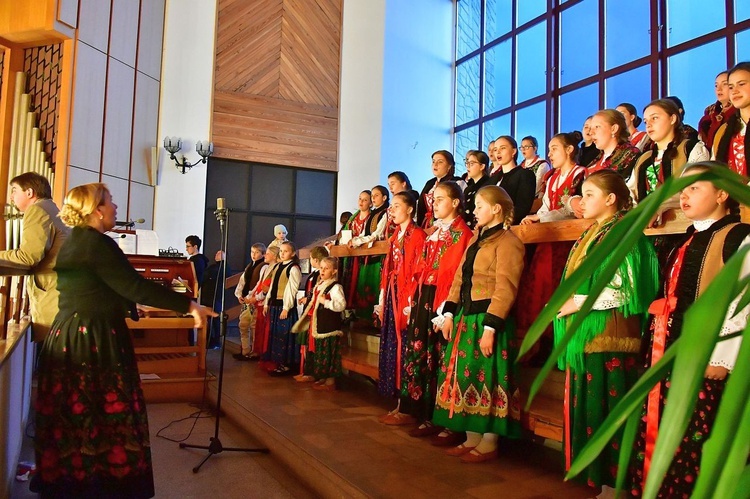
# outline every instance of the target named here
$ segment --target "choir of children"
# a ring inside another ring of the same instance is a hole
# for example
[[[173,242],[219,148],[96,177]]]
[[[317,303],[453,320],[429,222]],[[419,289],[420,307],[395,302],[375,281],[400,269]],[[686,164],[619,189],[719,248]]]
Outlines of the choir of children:
[[[678,99],[657,99],[643,109],[646,132],[636,129],[642,120],[631,103],[599,111],[586,120],[585,155],[579,154],[580,133],[557,133],[548,144],[549,164],[537,156],[537,140],[529,136],[521,140],[525,161],[517,166],[518,146],[512,137],[502,136],[493,141],[488,154],[478,150],[466,152],[466,179],[456,179],[453,156],[443,149],[432,154],[433,177],[417,196],[404,172],[393,172],[387,181],[391,192],[382,185],[359,194],[359,208],[344,224],[341,243],[355,247],[386,239],[389,246],[381,267],[378,263],[379,299],[374,313],[381,319],[378,393],[399,400],[394,410],[378,418],[385,425],[413,425],[410,436],[431,438],[432,444],[450,446],[446,453],[473,464],[497,457],[499,435],[512,439],[520,436],[520,406],[516,358],[516,310],[524,333],[560,281],[567,279],[635,203],[643,200],[670,176],[687,175],[727,166],[745,176],[746,123],[750,117],[750,63],[742,63],[717,77],[717,104],[708,108],[699,128],[702,141],[684,123]],[[736,203],[711,183],[700,180],[663,204],[661,211],[679,208],[695,223],[677,245],[671,238],[661,297],[652,303],[657,293],[659,266],[652,240],[640,237],[601,294],[557,363],[566,374],[564,409],[564,457],[567,468],[644,368],[655,362],[679,335],[685,311],[750,233],[750,225],[740,223]],[[332,391],[341,372],[342,311],[356,303],[353,298],[372,292],[371,273],[356,257],[339,262],[324,248],[313,248],[310,261],[314,270],[306,283],[302,317],[297,321],[296,294],[301,277],[294,245],[286,239],[286,229],[277,225],[278,264],[271,246],[262,262],[263,245],[256,245],[235,293],[242,304],[240,361],[262,354],[272,364],[272,375],[288,374],[302,356],[298,381],[313,381],[317,390]],[[698,472],[702,446],[710,432],[725,381],[735,365],[740,338],[716,345],[690,426],[662,487],[663,497],[688,497]],[[539,245],[524,274],[525,246],[508,228],[515,221],[525,225],[578,217],[593,221],[574,244]],[[632,495],[641,494],[670,381],[668,375],[652,392],[644,406],[644,417],[629,475]],[[614,486],[620,434],[582,476],[591,487]],[[601,265],[564,304],[554,322],[554,340],[560,339],[605,265]],[[749,307],[737,314],[730,309],[721,335],[744,329]],[[645,340],[651,340],[646,363],[641,358],[641,340],[650,321]],[[705,142],[713,146],[714,155],[725,163],[709,162]],[[542,206],[529,215],[536,189]]]

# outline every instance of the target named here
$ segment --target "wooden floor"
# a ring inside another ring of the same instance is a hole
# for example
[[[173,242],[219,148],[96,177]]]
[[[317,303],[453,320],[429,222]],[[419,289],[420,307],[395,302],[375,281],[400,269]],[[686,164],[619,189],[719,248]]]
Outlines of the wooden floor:
[[[422,439],[409,437],[407,427],[391,427],[380,424],[376,419],[394,404],[376,395],[374,385],[361,376],[343,377],[336,392],[324,393],[313,390],[309,384],[297,383],[291,377],[273,378],[261,371],[256,363],[239,362],[226,358],[221,410],[236,424],[250,433],[253,439],[270,448],[273,455],[321,497],[491,497],[539,499],[548,498],[590,498],[598,492],[581,485],[563,482],[560,451],[526,439],[514,441],[500,440],[500,459],[478,465],[463,464]],[[209,370],[217,368],[220,351],[210,351],[208,362]],[[216,401],[216,381],[209,384],[209,397]]]

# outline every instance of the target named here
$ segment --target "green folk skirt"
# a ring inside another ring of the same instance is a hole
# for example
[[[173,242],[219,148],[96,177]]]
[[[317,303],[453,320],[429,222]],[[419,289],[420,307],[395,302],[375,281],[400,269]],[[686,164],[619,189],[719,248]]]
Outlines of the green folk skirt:
[[[479,348],[483,330],[484,313],[464,316],[462,311],[455,316],[453,338],[446,348],[443,364],[438,375],[438,392],[433,418],[434,423],[454,431],[469,431],[479,433],[494,433],[505,437],[518,438],[521,433],[517,366],[512,362],[515,358],[514,324],[508,320],[504,331],[497,331],[495,347],[490,357],[485,357]]]

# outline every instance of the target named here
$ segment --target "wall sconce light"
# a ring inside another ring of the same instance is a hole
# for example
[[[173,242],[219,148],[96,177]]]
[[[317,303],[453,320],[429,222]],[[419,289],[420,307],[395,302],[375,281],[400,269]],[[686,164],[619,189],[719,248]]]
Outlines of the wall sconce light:
[[[213,154],[213,143],[208,141],[198,141],[196,144],[196,152],[200,155],[202,159],[193,163],[189,163],[186,156],[182,154],[182,162],[174,155],[181,150],[182,144],[181,138],[176,137],[164,137],[164,149],[170,153],[170,159],[175,161],[176,167],[183,175],[191,168],[199,163],[207,163],[207,158]]]

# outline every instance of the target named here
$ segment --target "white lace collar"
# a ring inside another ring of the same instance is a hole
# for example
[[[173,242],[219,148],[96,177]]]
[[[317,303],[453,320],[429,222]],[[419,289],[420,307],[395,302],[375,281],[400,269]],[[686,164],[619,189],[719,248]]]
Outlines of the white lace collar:
[[[697,232],[701,232],[706,230],[712,226],[717,220],[713,219],[706,219],[704,220],[697,220],[693,221],[693,225],[695,229]]]

